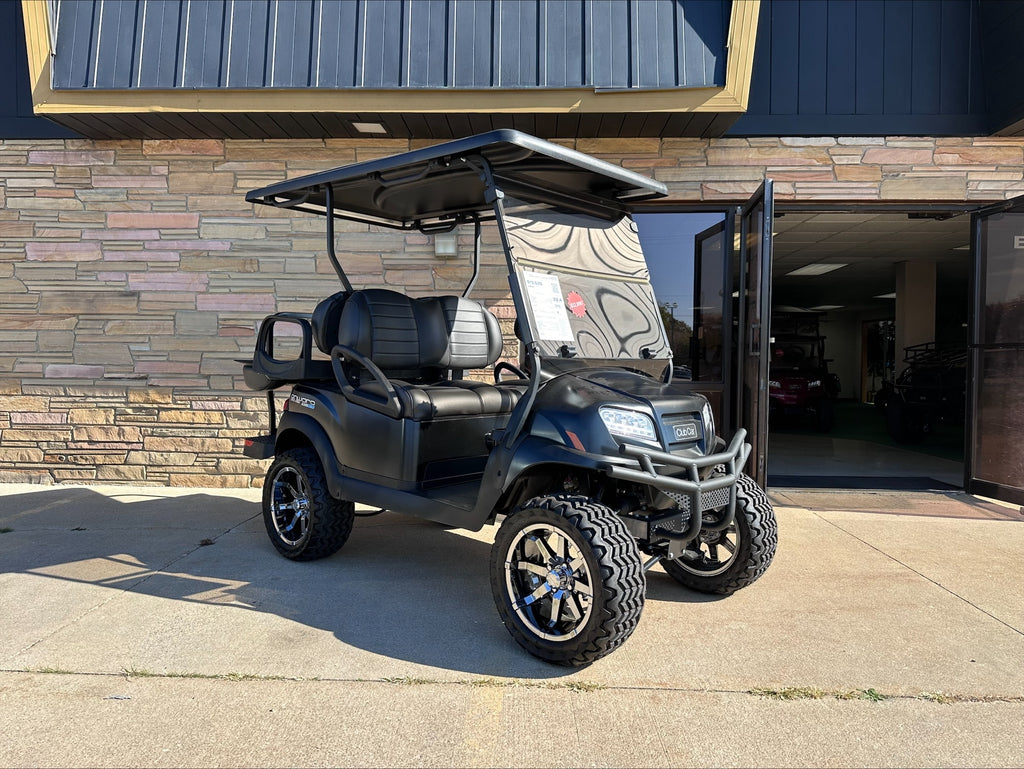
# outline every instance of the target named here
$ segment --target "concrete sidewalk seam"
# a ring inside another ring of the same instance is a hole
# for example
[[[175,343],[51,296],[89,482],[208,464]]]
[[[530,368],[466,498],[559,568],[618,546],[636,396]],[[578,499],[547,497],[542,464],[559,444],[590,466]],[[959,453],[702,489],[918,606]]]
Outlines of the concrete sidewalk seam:
[[[513,690],[518,689],[539,689],[569,692],[585,696],[599,692],[605,693],[624,692],[692,694],[697,695],[739,695],[786,702],[806,700],[836,700],[842,702],[930,701],[939,704],[995,703],[1024,704],[1024,695],[982,695],[929,690],[913,694],[880,692],[873,688],[821,689],[812,686],[752,687],[744,689],[672,686],[643,686],[591,684],[587,682],[569,681],[563,683],[524,680],[470,679],[455,680],[427,679],[394,680],[386,678],[298,677],[233,674],[155,673],[131,671],[117,672],[0,668],[0,675],[75,676],[132,680],[188,680],[244,684],[279,683],[402,686]]]
[[[979,606],[970,600],[943,585],[906,563],[846,529],[837,523],[824,517],[820,512],[814,511],[813,514],[826,523],[841,531],[857,541],[865,545],[881,555],[915,574],[936,587],[963,602],[1024,638],[1024,631],[1012,625]]]

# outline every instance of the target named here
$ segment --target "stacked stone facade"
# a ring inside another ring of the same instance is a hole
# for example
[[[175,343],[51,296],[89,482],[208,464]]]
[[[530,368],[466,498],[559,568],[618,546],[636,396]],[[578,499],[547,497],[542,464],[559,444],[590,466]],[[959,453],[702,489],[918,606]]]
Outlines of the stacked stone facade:
[[[358,140],[0,141],[0,481],[160,484],[211,486],[258,486],[267,464],[242,457],[241,439],[266,430],[265,396],[245,389],[238,360],[250,357],[260,320],[272,311],[307,311],[339,286],[325,254],[322,218],[245,203],[244,192],[290,177],[408,150],[416,141]],[[563,143],[665,181],[672,200],[683,203],[741,201],[768,175],[775,180],[776,200],[982,202],[1024,194],[1024,138],[847,137],[722,139],[582,139]],[[431,237],[340,223],[338,253],[357,286],[400,286],[416,294],[460,292],[471,274],[472,229],[460,233],[460,256],[445,261],[435,257]],[[505,353],[515,358],[510,305],[499,242],[493,228],[484,228],[484,268],[475,294],[501,319],[509,342]]]

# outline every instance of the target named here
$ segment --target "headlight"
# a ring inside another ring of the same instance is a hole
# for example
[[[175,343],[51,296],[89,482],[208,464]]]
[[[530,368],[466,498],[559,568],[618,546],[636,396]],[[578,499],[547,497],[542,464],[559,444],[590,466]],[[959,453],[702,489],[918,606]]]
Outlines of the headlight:
[[[822,387],[822,382],[819,378],[818,380],[813,380],[808,383],[808,388]]]
[[[599,414],[609,432],[613,435],[637,439],[659,444],[653,420],[644,414],[633,411],[609,407],[600,407]]]
[[[772,388],[781,389],[781,384],[779,381],[773,380],[769,380],[769,387]]]
[[[713,445],[713,440],[716,434],[715,429],[715,424],[713,411],[710,403],[706,402],[702,408],[701,415],[704,428],[705,446]]]

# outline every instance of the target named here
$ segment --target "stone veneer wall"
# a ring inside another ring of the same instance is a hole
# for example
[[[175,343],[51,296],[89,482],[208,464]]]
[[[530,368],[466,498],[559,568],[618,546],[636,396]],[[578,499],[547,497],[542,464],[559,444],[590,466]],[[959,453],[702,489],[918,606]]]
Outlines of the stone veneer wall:
[[[237,359],[250,357],[259,321],[271,311],[307,311],[339,286],[323,250],[323,219],[246,204],[244,192],[282,179],[406,150],[420,142],[365,140],[0,141],[0,482],[97,482],[194,486],[259,486],[267,464],[242,457],[241,438],[265,431],[265,396],[245,389]],[[563,143],[665,181],[674,201],[736,201],[752,193],[766,174],[775,180],[777,200],[899,200],[956,202],[999,199],[1024,193],[1024,140],[996,138],[825,138],[797,139],[583,139]],[[423,294],[459,291],[469,276],[472,233],[465,227],[458,259],[438,260],[429,237],[339,223],[339,253],[355,285],[402,286]],[[485,267],[476,294],[499,317],[509,340],[512,311],[496,232],[485,229]]]

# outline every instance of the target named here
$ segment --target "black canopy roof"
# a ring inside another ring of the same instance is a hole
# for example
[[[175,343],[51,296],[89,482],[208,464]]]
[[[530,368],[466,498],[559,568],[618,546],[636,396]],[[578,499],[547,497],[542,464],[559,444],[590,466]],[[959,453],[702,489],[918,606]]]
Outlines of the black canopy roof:
[[[502,129],[387,157],[346,166],[285,181],[246,193],[247,201],[326,214],[328,185],[332,191],[335,216],[380,224],[402,229],[443,229],[463,221],[488,219],[493,216],[491,202],[486,201],[482,157],[490,167],[497,187],[519,198],[567,206],[610,219],[623,215],[633,202],[660,197],[668,192],[662,183],[590,156],[515,130]]]

